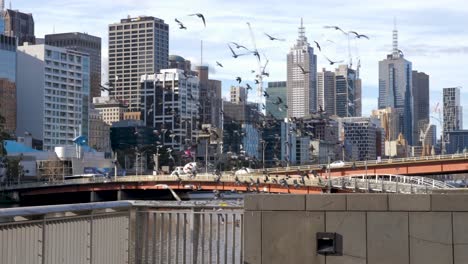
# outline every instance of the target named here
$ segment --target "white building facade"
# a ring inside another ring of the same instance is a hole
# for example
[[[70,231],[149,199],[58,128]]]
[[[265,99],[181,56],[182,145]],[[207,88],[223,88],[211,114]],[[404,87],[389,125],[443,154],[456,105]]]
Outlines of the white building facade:
[[[79,134],[87,136],[89,123],[88,117],[90,84],[90,75],[89,56],[78,52],[45,45],[26,45],[18,47],[17,67],[18,65],[17,98],[18,109],[17,114],[17,135],[22,135],[26,132],[31,133],[34,138],[42,140],[44,150],[53,150],[55,146],[71,145],[75,137]]]

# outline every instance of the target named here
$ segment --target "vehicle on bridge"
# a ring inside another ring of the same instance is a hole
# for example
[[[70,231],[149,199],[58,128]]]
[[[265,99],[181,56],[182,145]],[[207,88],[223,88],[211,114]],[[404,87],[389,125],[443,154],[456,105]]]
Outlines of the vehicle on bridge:
[[[337,168],[341,168],[346,166],[344,165],[346,165],[344,161],[338,160],[336,161],[334,161],[327,166],[327,168],[332,168],[330,169]]]

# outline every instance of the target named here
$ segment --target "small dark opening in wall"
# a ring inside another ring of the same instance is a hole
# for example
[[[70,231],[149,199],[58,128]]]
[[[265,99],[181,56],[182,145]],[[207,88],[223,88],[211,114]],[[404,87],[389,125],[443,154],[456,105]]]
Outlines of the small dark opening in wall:
[[[342,256],[342,237],[340,234],[327,232],[319,232],[316,234],[317,242],[317,254],[329,256]]]

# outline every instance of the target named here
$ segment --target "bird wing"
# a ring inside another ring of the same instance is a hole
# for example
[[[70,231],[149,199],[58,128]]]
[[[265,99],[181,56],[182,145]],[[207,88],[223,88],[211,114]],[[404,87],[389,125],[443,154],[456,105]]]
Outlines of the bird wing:
[[[270,35],[266,33],[264,33],[270,40],[274,40],[275,38]]]
[[[318,42],[316,41],[314,41],[316,45],[319,50],[320,52],[321,50],[321,48]]]
[[[206,22],[204,16],[201,14],[196,15],[201,18],[205,27],[206,27]]]
[[[238,56],[237,55],[229,44],[228,45],[228,46],[234,56]]]
[[[355,31],[350,31],[348,32],[356,35],[356,37],[359,37],[359,34]]]
[[[175,17],[175,22],[181,24],[183,24],[176,18]]]
[[[365,38],[369,40],[369,37],[365,35],[361,34],[360,36],[359,34],[359,39],[361,37]]]

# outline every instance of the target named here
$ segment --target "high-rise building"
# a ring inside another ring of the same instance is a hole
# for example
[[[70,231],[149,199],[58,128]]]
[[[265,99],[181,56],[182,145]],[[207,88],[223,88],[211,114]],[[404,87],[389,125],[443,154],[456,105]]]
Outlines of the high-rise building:
[[[0,35],[4,34],[5,29],[4,12],[4,0],[0,0]]]
[[[267,115],[270,114],[277,120],[284,120],[287,115],[287,107],[285,106],[287,103],[287,87],[286,82],[282,81],[278,82],[268,82],[268,86],[266,90],[269,96],[266,100],[266,107],[265,105]]]
[[[395,110],[394,108],[390,107],[386,107],[386,108],[375,110],[372,111],[371,117],[375,118],[379,120],[380,120],[381,126],[384,130],[384,134],[383,137],[384,141],[393,141],[397,139],[399,135],[400,131],[399,130],[399,115]]]
[[[230,91],[230,102],[233,103],[240,104],[240,103],[244,104],[247,103],[247,92],[245,87],[237,86],[231,86]]]
[[[121,19],[120,23],[117,23],[109,25],[109,71],[108,77],[114,89],[110,91],[110,96],[123,102],[129,106],[129,112],[140,112],[141,87],[140,77],[145,74],[152,74],[157,73],[162,69],[167,69],[168,65],[169,31],[169,26],[162,20],[154,17],[142,16],[143,17]]]
[[[447,154],[462,153],[467,153],[468,151],[468,130],[455,130],[447,132],[447,137],[450,139],[446,147],[447,153]]]
[[[16,66],[17,49],[16,40],[14,37],[10,37],[0,34],[0,114],[4,119],[3,130],[10,134],[14,134],[16,130],[17,103],[16,96],[17,67]]]
[[[34,20],[32,14],[23,13],[16,10],[12,10],[8,9],[3,12],[4,22],[4,35],[12,37],[17,37],[19,46],[23,45],[26,42],[33,44],[35,44],[34,24]]]
[[[299,29],[299,36],[295,45],[291,49],[287,56],[287,93],[288,117],[296,117],[300,118],[317,111],[317,57],[314,53],[314,49],[309,44],[306,37],[302,19],[301,20],[301,25]]]
[[[110,143],[110,125],[105,122],[102,118],[101,112],[96,109],[90,109],[89,114],[89,136],[88,145],[98,151],[103,152],[108,152],[111,150]]]
[[[460,104],[460,90],[457,86],[452,88],[443,88],[443,131],[446,132],[463,129],[462,107]]]
[[[395,108],[395,109],[399,115],[399,132],[401,132],[409,145],[413,145],[413,110],[412,67],[412,63],[404,58],[403,52],[398,49],[398,32],[395,27],[393,31],[393,49],[392,54],[387,55],[386,59],[379,62],[379,94],[378,105],[379,109],[390,107]]]
[[[355,81],[355,101],[354,99],[355,115],[357,117],[361,117],[362,115],[362,81],[359,77],[359,75],[357,75],[357,79]]]
[[[336,115],[340,117],[352,117],[356,116],[356,111],[355,107],[356,99],[355,97],[356,93],[355,89],[356,79],[356,71],[350,68],[346,65],[339,65],[335,72],[335,89],[336,107]]]
[[[357,151],[351,151],[351,153],[346,153],[347,157],[349,155],[351,160],[374,160],[378,157],[378,152],[382,152],[384,142],[381,136],[382,129],[379,120],[375,118],[363,117],[349,117],[347,118],[338,118],[339,128],[341,136],[341,141],[346,145],[350,145],[356,147]]]
[[[191,67],[191,62],[182,57],[178,55],[169,55],[168,60],[168,69],[179,69],[183,70],[186,74],[190,74],[192,72]]]
[[[429,116],[430,112],[429,107],[429,77],[426,73],[416,71],[412,71],[412,76],[413,102],[414,113],[413,114],[413,145],[421,145],[420,138],[420,133],[426,129],[430,121]]]
[[[54,34],[45,35],[45,44],[58,47],[62,47],[84,53],[88,54],[90,59],[91,83],[90,98],[97,97],[101,96],[101,87],[100,89],[101,81],[101,38],[83,33],[75,32],[70,33],[66,33]]]
[[[158,74],[146,75],[141,76],[141,86],[142,95],[141,99],[142,113],[141,111],[142,119],[147,127],[153,127],[161,133],[162,144],[175,150],[181,151],[195,142],[198,130],[196,121],[199,117],[198,113],[199,109],[197,105],[199,98],[199,81],[197,77],[193,76],[185,77],[183,70],[177,69],[162,69]]]
[[[222,98],[222,85],[221,81],[217,80],[213,80],[209,79],[209,70],[208,66],[196,66],[194,71],[198,74],[200,91],[199,95],[199,100],[200,108],[199,112],[201,124],[210,124],[214,127],[218,128],[222,128],[223,124],[222,117],[222,109],[223,105]]]
[[[251,123],[256,122],[260,119],[260,114],[258,110],[258,104],[254,103],[243,103],[241,104],[224,101],[223,104],[224,120],[224,124],[232,121],[236,122],[245,123]]]
[[[90,84],[90,64],[88,55],[74,51],[46,45],[26,45],[18,47],[17,64],[18,71],[17,78],[17,101],[18,105],[17,118],[17,135],[22,135],[26,132],[31,133],[33,137],[43,141],[44,150],[52,150],[57,145],[73,145],[73,139],[79,134],[88,136],[88,103]]]
[[[127,111],[127,107],[117,100],[109,97],[94,97],[93,100],[93,105],[96,110],[99,111],[101,115],[104,122],[111,126],[113,123],[118,122],[124,120],[124,115]]]
[[[336,93],[335,82],[335,72],[327,71],[324,67],[321,71],[317,73],[317,89],[318,99],[317,103],[319,112],[321,109],[331,116],[336,114],[336,98],[335,91]]]

